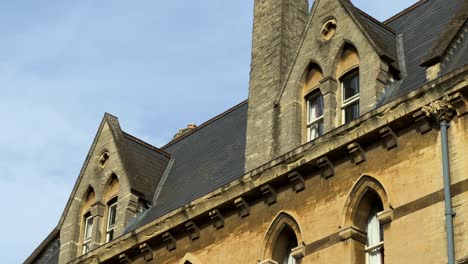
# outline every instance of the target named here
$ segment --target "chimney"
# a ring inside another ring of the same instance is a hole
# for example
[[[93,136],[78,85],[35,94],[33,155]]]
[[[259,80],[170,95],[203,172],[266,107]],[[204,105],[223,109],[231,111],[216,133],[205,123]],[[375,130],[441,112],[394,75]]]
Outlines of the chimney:
[[[195,129],[197,128],[196,124],[190,123],[192,124],[188,124],[186,128],[179,129],[179,131],[174,135],[173,140],[177,139],[189,133]]]

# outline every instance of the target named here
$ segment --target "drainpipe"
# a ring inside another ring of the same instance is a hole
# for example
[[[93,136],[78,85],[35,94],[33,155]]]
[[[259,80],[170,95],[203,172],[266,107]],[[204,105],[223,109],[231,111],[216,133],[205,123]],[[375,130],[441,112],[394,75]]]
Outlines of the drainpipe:
[[[448,264],[455,264],[454,234],[453,229],[453,218],[454,214],[452,209],[451,190],[451,186],[449,165],[448,144],[448,135],[447,131],[450,126],[447,119],[443,118],[440,122],[441,135],[442,151],[442,161],[443,171],[444,185],[445,207],[446,229],[447,244]]]

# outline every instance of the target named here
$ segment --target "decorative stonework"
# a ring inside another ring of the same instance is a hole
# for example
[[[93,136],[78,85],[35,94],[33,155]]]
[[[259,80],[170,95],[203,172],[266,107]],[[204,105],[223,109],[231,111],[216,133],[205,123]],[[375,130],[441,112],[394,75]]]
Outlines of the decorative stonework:
[[[321,40],[325,42],[328,41],[334,36],[336,32],[337,24],[335,19],[330,19],[323,24],[321,30],[320,29],[320,34]]]
[[[353,226],[348,226],[350,227],[343,228],[339,233],[339,235],[340,239],[344,241],[345,240],[351,239],[364,243],[366,243],[367,238],[366,237],[366,233],[362,230],[357,227]]]
[[[153,260],[153,251],[151,247],[146,243],[143,243],[139,245],[140,252],[141,252],[143,256],[145,261],[148,262],[152,260]]]
[[[450,122],[454,116],[455,114],[455,110],[453,106],[450,101],[452,99],[448,96],[446,96],[441,99],[432,102],[428,105],[422,107],[421,111],[428,117],[433,119],[437,122],[445,121]]]
[[[162,238],[166,246],[166,249],[169,251],[175,250],[176,248],[176,240],[172,235],[170,232],[167,232],[162,235]]]
[[[321,177],[325,178],[329,178],[333,176],[334,174],[334,167],[327,157],[323,157],[319,159],[318,158],[317,164],[320,169],[320,171]]]
[[[383,140],[383,144],[386,149],[389,150],[396,147],[398,144],[397,136],[396,135],[391,128],[387,126],[379,130],[379,134],[380,136]]]
[[[108,152],[106,151],[102,153],[99,158],[98,161],[99,166],[102,168],[104,167],[109,159],[109,157],[110,157]]]
[[[243,198],[239,197],[241,198],[237,198],[234,202],[235,205],[238,210],[238,213],[241,218],[248,217],[246,216],[250,215],[250,207],[246,201]]]
[[[200,238],[200,230],[198,226],[192,221],[190,221],[185,224],[185,227],[189,234],[189,237],[192,241],[197,239]]]
[[[366,159],[364,150],[357,142],[349,144],[347,148],[354,164],[357,165],[365,161]]]
[[[224,218],[221,213],[220,213],[218,209],[216,209],[209,212],[209,215],[212,221],[213,225],[216,229],[221,229],[223,226],[224,228]]]
[[[304,257],[305,255],[305,247],[304,243],[300,243],[300,245],[296,247],[291,250],[291,255],[292,255],[294,259],[298,260]]]
[[[260,190],[264,198],[264,202],[268,205],[272,205],[272,204],[276,203],[277,199],[277,194],[273,187],[272,186],[267,184],[261,187]]]
[[[124,253],[125,254],[120,254],[118,258],[119,259],[119,263],[126,264],[130,264],[131,262],[130,258]]]
[[[298,192],[303,191],[305,188],[305,181],[303,177],[299,172],[295,171],[292,172],[288,174],[288,178],[292,185],[293,190],[297,193]]]
[[[389,223],[393,220],[393,209],[391,209],[384,211],[380,212],[377,214],[377,218],[379,221],[381,225],[383,225]]]

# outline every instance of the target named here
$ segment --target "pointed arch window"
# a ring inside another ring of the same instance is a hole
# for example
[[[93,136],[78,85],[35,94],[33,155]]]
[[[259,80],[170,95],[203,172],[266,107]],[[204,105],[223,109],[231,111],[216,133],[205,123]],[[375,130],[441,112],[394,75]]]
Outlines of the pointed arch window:
[[[107,216],[105,232],[106,234],[106,243],[111,241],[115,238],[116,234],[117,216],[118,210],[118,198],[119,188],[120,188],[118,179],[116,175],[112,175],[111,178],[110,183],[105,196],[107,207]]]
[[[342,100],[343,122],[346,123],[350,122],[355,119],[359,117],[360,113],[359,112],[359,101],[360,97],[359,76],[359,71],[360,70],[356,69],[351,72],[347,74],[341,79],[342,91]]]
[[[108,215],[107,219],[106,238],[106,242],[110,242],[114,239],[115,231],[116,220],[117,210],[117,197],[113,198],[108,204]]]
[[[84,217],[84,228],[83,243],[82,254],[85,254],[89,252],[91,244],[92,235],[93,223],[93,219],[94,219],[90,213],[88,212]]]
[[[323,97],[319,90],[306,97],[307,107],[307,141],[310,141],[319,137],[323,134],[324,119],[323,110],[324,105],[323,101]]]
[[[324,128],[324,101],[323,96],[320,90],[320,82],[323,78],[323,74],[321,69],[316,63],[311,63],[305,71],[304,76],[303,98],[305,99],[305,113],[306,141],[310,141],[315,139],[319,137],[323,134]]]
[[[286,224],[283,229],[280,233],[276,241],[273,252],[273,259],[280,264],[296,264],[296,261],[292,253],[294,248],[298,246],[297,238],[293,230]]]
[[[384,264],[384,249],[383,230],[380,222],[378,219],[378,212],[381,210],[377,204],[373,203],[371,207],[367,223],[366,232],[367,241],[365,249],[366,259],[366,264]]]
[[[86,196],[85,201],[82,208],[81,237],[81,242],[82,248],[81,253],[84,254],[88,253],[90,251],[92,243],[94,222],[94,217],[91,212],[91,208],[95,201],[95,193],[91,187],[87,192]]]

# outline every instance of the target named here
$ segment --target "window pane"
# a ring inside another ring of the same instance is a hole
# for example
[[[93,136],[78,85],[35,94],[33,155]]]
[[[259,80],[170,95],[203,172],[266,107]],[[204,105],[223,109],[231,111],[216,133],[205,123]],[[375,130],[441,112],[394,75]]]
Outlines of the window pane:
[[[314,121],[323,116],[323,97],[320,93],[319,95],[313,95],[308,98],[308,102],[307,119],[308,123],[310,123]]]
[[[345,122],[346,123],[347,123],[359,117],[359,100],[358,102],[351,104],[344,108]]]
[[[115,225],[116,215],[116,204],[114,204],[109,207],[109,214],[108,227],[111,227]]]
[[[366,229],[367,235],[367,246],[369,247],[374,246],[378,244],[382,241],[381,233],[381,229],[379,220],[377,219],[378,207],[374,204],[371,209],[368,220]],[[367,252],[368,264],[382,264],[383,257],[382,252],[383,248],[380,247]]]
[[[84,239],[85,241],[91,239],[92,233],[93,222],[93,218],[89,217],[84,221],[86,221],[85,226],[86,224],[85,229],[85,234]]]
[[[114,236],[114,230],[112,230],[114,229],[110,230],[107,232],[107,236],[106,238],[107,242],[109,242],[113,240]]]
[[[355,72],[343,78],[342,82],[343,88],[343,99],[346,100],[358,94],[359,94],[359,72]]]
[[[309,137],[308,140],[312,140],[317,138],[321,136],[323,133],[323,122],[318,122],[308,127],[308,133]]]

